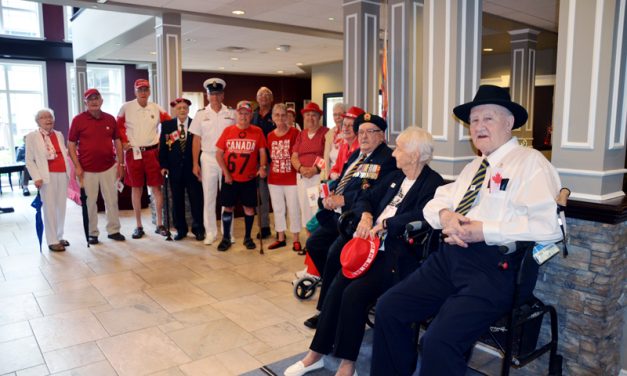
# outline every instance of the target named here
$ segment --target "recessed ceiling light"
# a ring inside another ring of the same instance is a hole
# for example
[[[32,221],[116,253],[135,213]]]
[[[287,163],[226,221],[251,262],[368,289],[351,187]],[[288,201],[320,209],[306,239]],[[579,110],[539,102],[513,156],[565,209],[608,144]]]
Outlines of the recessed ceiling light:
[[[328,19],[329,21],[333,21],[336,19],[333,17],[329,17]]]
[[[157,54],[156,51],[150,51],[149,53],[152,55],[156,55]]]
[[[192,38],[188,38],[184,41],[191,42],[196,42],[196,40]]]
[[[282,70],[278,70],[277,73],[282,74],[285,72]]]
[[[231,57],[230,60],[234,61],[238,61],[240,59],[236,57]]]
[[[224,70],[226,68],[222,66],[223,67],[219,67],[220,70]]]
[[[483,48],[483,51],[486,52],[492,52],[493,50],[493,48]]]
[[[283,44],[284,45],[280,45],[275,48],[278,51],[284,52],[288,52],[292,46]]]
[[[298,66],[303,66],[303,63],[299,62],[295,64]]]
[[[244,15],[245,13],[245,11],[241,10],[234,10],[233,9],[232,14],[237,15]]]

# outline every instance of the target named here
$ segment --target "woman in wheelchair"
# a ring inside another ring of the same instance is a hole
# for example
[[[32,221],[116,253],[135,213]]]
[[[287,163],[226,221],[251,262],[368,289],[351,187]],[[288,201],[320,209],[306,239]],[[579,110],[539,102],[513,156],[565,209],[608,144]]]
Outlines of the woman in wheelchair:
[[[342,270],[335,276],[323,305],[316,332],[310,346],[310,350],[302,360],[286,369],[284,376],[299,376],[311,371],[324,367],[323,356],[331,353],[342,360],[336,375],[356,375],[355,364],[362,341],[369,306],[396,281],[411,273],[419,265],[421,253],[403,240],[405,226],[410,222],[423,219],[422,208],[433,196],[437,187],[443,184],[443,178],[427,165],[433,155],[433,142],[430,134],[416,125],[406,129],[397,137],[396,148],[393,153],[399,171],[390,174],[356,203],[353,209],[356,215],[361,216],[352,240],[342,250]]]

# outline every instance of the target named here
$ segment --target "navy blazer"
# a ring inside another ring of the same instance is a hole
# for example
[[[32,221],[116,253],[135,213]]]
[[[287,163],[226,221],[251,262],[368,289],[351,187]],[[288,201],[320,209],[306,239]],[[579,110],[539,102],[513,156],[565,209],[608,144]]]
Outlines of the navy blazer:
[[[417,267],[419,261],[414,257],[406,258],[414,253],[402,238],[407,224],[413,221],[424,220],[423,209],[427,202],[432,199],[437,188],[444,183],[443,177],[426,165],[417,179],[401,202],[395,215],[386,220],[387,232],[384,243],[386,252],[395,253],[391,258],[399,269],[400,277],[403,278]],[[375,221],[398,192],[405,177],[402,171],[398,170],[390,174],[375,187],[362,196],[356,204],[353,211],[357,214],[358,219],[364,211],[372,214]]]
[[[373,188],[391,172],[398,171],[395,159],[392,155],[392,149],[386,144],[382,142],[366,159],[363,164],[375,164],[381,166],[377,179],[369,179],[357,177],[352,178],[346,186],[343,193],[345,205],[341,208],[343,212],[351,209],[354,203],[361,197],[363,193]],[[343,167],[340,177],[329,184],[330,190],[334,190],[342,179],[348,168],[360,155],[360,151],[358,148],[349,158]]]
[[[192,159],[192,145],[194,135],[189,132],[189,128],[191,124],[192,118],[188,117],[187,124],[188,129],[187,134],[186,145],[184,154],[181,150],[180,143],[178,140],[174,142],[169,146],[167,145],[167,141],[170,134],[179,130],[179,120],[176,118],[162,122],[159,146],[159,160],[161,168],[169,170],[171,176],[176,175],[180,175],[184,168],[190,171],[193,166]]]

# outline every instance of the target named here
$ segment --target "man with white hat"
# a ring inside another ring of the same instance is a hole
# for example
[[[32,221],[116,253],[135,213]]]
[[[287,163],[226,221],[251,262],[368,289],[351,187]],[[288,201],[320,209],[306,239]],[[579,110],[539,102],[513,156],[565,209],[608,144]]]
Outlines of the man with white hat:
[[[203,244],[209,245],[213,243],[217,237],[216,208],[217,195],[221,182],[222,171],[216,159],[216,142],[224,130],[230,125],[235,123],[235,112],[223,104],[226,82],[219,78],[210,78],[204,81],[203,85],[207,91],[208,106],[197,112],[188,131],[195,135],[192,146],[193,162],[193,172],[202,183],[204,200],[203,219],[206,236]]]
[[[145,235],[141,218],[141,199],[144,184],[148,185],[155,200],[156,212],[156,233],[166,237],[167,231],[163,225],[162,211],[163,203],[163,196],[161,190],[163,179],[158,157],[159,135],[159,123],[171,119],[168,113],[157,104],[149,101],[150,93],[150,85],[147,79],[137,79],[134,84],[136,99],[123,104],[119,112],[117,120],[120,136],[125,152],[126,172],[125,183],[132,187],[132,205],[134,210],[137,226],[132,235],[132,239],[139,239]]]

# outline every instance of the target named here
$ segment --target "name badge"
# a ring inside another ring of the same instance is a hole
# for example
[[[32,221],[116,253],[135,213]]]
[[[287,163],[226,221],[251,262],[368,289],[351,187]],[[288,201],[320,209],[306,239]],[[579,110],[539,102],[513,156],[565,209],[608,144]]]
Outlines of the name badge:
[[[134,160],[140,160],[142,159],[142,155],[141,150],[139,147],[134,147],[132,148],[133,152],[133,156]]]

